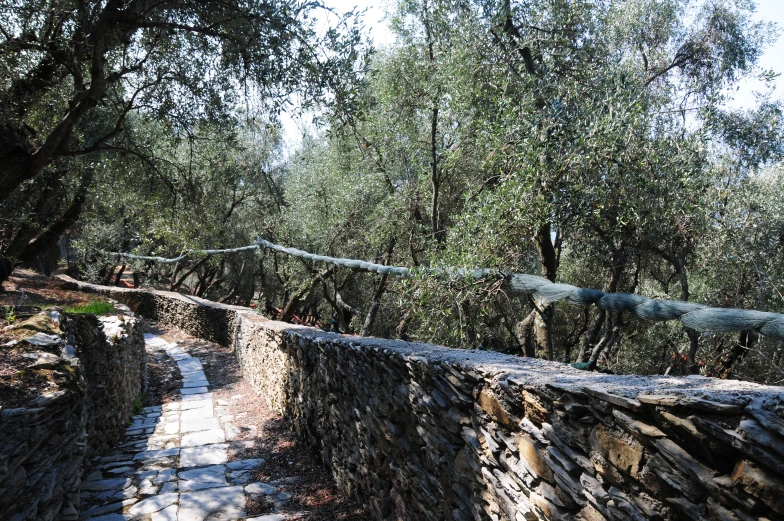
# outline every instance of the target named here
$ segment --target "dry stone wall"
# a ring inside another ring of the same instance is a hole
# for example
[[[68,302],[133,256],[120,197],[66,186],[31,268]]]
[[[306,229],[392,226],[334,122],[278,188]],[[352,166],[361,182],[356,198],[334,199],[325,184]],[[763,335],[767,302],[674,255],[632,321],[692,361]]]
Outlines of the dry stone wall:
[[[143,392],[145,369],[143,327],[137,319],[126,316],[100,317],[66,315],[55,309],[49,309],[21,324],[14,332],[18,343],[2,349],[13,349],[31,360],[23,372],[44,375],[52,381],[53,387],[23,406],[11,408],[0,406],[0,518],[4,521],[22,521],[77,520],[81,477],[85,463],[90,457],[99,455],[121,438],[133,407],[133,400]],[[17,378],[25,378],[27,374],[17,374]]]
[[[561,364],[486,352],[457,350],[428,345],[339,335],[267,320],[243,308],[224,306],[170,293],[111,289],[109,293],[150,316],[234,347],[246,378],[320,454],[342,488],[358,497],[379,520],[666,520],[762,521],[784,519],[784,388],[699,377],[644,377],[605,375],[580,371]],[[205,314],[222,324],[199,324]],[[81,286],[99,292],[100,287]]]

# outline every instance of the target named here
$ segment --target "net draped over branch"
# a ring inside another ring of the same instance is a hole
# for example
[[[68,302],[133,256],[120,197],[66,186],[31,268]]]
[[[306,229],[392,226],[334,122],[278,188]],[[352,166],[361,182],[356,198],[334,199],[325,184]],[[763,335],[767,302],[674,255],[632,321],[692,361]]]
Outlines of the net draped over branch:
[[[601,309],[613,312],[630,312],[640,319],[658,321],[680,320],[685,327],[704,333],[721,333],[748,330],[752,330],[775,339],[784,340],[784,314],[729,308],[714,308],[691,302],[655,299],[636,294],[618,293],[607,293],[600,290],[582,288],[568,284],[554,283],[544,277],[514,273],[508,274],[496,269],[428,268],[413,270],[409,268],[385,265],[359,260],[318,255],[294,248],[282,246],[258,237],[256,244],[237,248],[205,250],[190,250],[175,258],[169,258],[100,251],[105,254],[132,260],[145,260],[166,263],[175,263],[193,256],[209,256],[244,252],[263,248],[301,258],[308,261],[325,263],[360,271],[408,277],[417,272],[438,276],[446,276],[458,278],[491,279],[503,280],[509,293],[532,296],[539,305],[547,305],[563,300],[576,305],[595,305]]]

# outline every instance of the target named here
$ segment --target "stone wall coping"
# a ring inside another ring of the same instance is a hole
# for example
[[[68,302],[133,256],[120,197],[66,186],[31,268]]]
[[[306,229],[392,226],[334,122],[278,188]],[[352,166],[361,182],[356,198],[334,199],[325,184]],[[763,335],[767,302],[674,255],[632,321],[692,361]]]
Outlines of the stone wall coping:
[[[494,382],[506,382],[514,386],[538,389],[546,393],[548,389],[597,396],[609,402],[615,395],[619,405],[634,408],[639,406],[638,397],[672,395],[686,398],[684,405],[695,405],[699,408],[712,409],[710,402],[733,405],[724,412],[742,413],[743,406],[755,407],[771,400],[784,401],[784,387],[764,385],[736,380],[724,380],[696,375],[683,377],[667,376],[612,375],[575,369],[566,364],[538,359],[526,358],[490,351],[460,349],[422,343],[338,334],[269,319],[246,307],[219,303],[193,296],[161,290],[108,287],[79,281],[64,275],[58,275],[60,279],[88,292],[125,294],[146,293],[199,306],[242,314],[244,320],[261,324],[266,329],[284,334],[304,337],[353,349],[383,350],[394,353],[412,363],[452,365],[468,372],[473,371]]]

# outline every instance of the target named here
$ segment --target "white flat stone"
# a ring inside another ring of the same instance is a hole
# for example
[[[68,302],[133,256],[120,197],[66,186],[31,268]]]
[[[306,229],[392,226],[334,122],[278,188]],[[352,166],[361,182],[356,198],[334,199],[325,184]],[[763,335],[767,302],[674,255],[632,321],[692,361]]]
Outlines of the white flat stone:
[[[172,435],[178,433],[180,429],[180,422],[170,422],[165,425],[163,431],[166,434]]]
[[[217,418],[209,418],[194,420],[189,420],[181,422],[180,427],[180,431],[183,433],[200,431],[220,428],[220,424]]]
[[[230,484],[225,480],[221,483],[202,483],[191,481],[181,481],[178,484],[180,493],[190,492],[220,487],[225,487]]]
[[[179,495],[176,493],[171,493],[167,494],[160,494],[143,500],[130,508],[129,513],[135,515],[149,514],[155,512],[157,512],[177,502]]]
[[[213,429],[211,430],[194,432],[183,435],[181,441],[181,447],[191,447],[222,443],[226,441],[223,429]]]
[[[251,518],[247,518],[246,521],[287,521],[288,518],[282,514],[267,514],[257,517]]]
[[[181,480],[185,480],[206,483],[220,483],[225,482],[226,465],[214,465],[207,467],[180,472],[178,476]]]
[[[158,512],[153,513],[151,516],[151,521],[177,521],[178,505],[173,504]]]
[[[189,402],[203,400],[209,400],[211,403],[213,398],[213,393],[204,393],[200,395],[192,395],[187,397],[183,397],[181,400],[184,406],[186,402]]]
[[[214,416],[211,404],[209,407],[200,407],[200,408],[184,410],[181,415],[181,421],[198,420],[202,419],[211,418]]]
[[[192,358],[185,359],[177,360],[176,362],[181,372],[188,371],[203,371],[203,367],[201,363],[198,359]]]
[[[180,494],[180,506],[178,514],[178,521],[203,521],[209,516],[219,513],[224,514],[219,518],[231,519],[244,517],[245,496],[241,487],[222,487]]]
[[[180,453],[180,467],[184,468],[200,466],[213,465],[226,463],[227,459],[227,454],[228,444],[218,444],[216,445],[209,445],[183,448]]]
[[[200,394],[205,393],[209,390],[208,389],[207,387],[193,387],[191,388],[185,387],[180,390],[181,395],[185,395]]]

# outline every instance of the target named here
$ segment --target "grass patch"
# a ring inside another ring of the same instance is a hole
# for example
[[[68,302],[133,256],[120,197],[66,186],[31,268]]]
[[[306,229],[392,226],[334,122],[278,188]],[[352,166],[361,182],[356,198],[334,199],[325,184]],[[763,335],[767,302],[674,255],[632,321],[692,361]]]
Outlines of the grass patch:
[[[72,306],[64,308],[65,312],[70,313],[88,313],[96,315],[103,315],[115,312],[115,308],[113,303],[104,301],[93,301],[88,304],[82,305]]]

